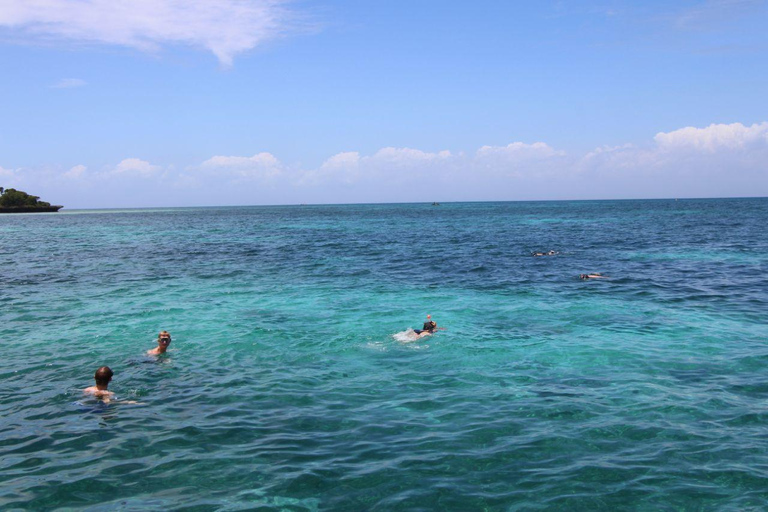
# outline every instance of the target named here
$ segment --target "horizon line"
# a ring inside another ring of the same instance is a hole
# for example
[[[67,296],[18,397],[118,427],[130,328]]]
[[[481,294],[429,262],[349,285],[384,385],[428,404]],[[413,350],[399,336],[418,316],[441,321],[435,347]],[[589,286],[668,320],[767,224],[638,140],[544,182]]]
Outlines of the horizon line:
[[[182,209],[228,208],[268,207],[319,206],[340,206],[413,205],[422,204],[426,205],[459,204],[486,203],[523,203],[546,202],[601,202],[624,201],[667,201],[724,200],[751,199],[767,199],[768,196],[722,196],[720,197],[660,197],[638,198],[613,198],[609,199],[603,198],[579,199],[536,199],[514,200],[470,200],[448,201],[378,202],[343,203],[294,203],[219,205],[160,206],[97,207],[91,208],[70,208],[62,207],[62,211],[104,211],[127,210],[159,210]]]

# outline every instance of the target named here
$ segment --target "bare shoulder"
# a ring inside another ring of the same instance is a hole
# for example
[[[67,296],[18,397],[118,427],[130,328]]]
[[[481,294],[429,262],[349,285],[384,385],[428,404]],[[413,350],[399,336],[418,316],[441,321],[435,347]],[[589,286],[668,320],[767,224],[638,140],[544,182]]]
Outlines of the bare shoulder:
[[[94,386],[83,390],[85,394],[88,394],[101,399],[107,402],[114,396],[113,392],[106,390],[100,390]]]

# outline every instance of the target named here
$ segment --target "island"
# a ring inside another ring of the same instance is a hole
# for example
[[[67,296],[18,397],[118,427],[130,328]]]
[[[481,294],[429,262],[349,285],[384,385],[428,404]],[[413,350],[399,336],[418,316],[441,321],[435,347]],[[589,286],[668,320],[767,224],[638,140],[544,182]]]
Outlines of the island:
[[[0,213],[26,213],[49,212],[57,212],[64,206],[54,205],[44,201],[40,201],[38,196],[29,195],[25,192],[10,188],[6,189],[0,186]]]

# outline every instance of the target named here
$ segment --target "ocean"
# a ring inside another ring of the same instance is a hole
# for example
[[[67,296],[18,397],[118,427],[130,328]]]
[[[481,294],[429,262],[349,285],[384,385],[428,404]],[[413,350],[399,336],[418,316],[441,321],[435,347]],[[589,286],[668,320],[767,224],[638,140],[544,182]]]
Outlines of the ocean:
[[[768,199],[578,201],[98,210],[0,216],[0,510],[287,510],[291,511],[436,510],[766,510],[768,501]],[[111,366],[116,400],[106,404],[82,394],[100,365]],[[148,357],[160,330],[169,330],[174,338],[167,355]],[[428,313],[444,330],[417,340],[408,329],[421,327]],[[608,278],[580,280],[579,273],[599,272]],[[534,257],[532,251],[557,251],[557,255]]]

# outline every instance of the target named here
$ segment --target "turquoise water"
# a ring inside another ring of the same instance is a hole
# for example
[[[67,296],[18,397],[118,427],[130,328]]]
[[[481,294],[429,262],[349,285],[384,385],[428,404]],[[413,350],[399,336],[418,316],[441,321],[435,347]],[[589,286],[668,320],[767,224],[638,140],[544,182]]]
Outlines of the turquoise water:
[[[214,208],[68,212],[0,217],[0,335],[0,509],[175,510],[736,510],[768,508],[768,199],[728,200],[549,202]],[[102,404],[81,394],[97,367],[107,364],[116,372],[110,387],[121,399],[141,402]],[[414,342],[403,332],[420,326],[427,312],[446,330]],[[143,355],[163,328],[174,334],[168,355],[156,359]],[[580,281],[579,273],[602,272],[611,279]],[[531,251],[559,250],[553,257],[530,257]]]

